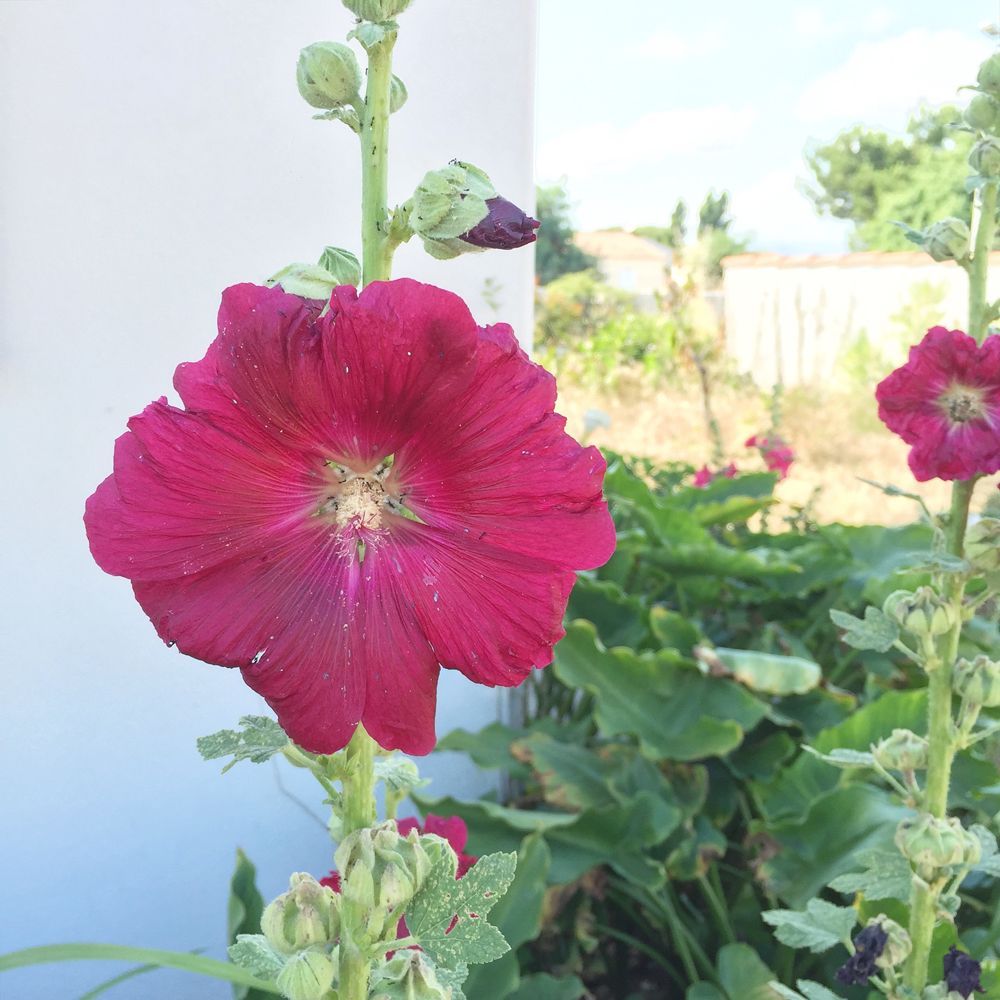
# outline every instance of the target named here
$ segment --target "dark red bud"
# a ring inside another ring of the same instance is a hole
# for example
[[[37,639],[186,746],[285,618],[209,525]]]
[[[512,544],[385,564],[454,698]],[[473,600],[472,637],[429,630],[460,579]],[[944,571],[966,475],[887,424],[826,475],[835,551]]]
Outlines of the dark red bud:
[[[515,249],[526,245],[536,240],[535,230],[539,228],[540,223],[527,215],[518,207],[506,199],[499,196],[486,200],[490,213],[473,228],[460,236],[462,240],[475,246],[487,249]]]

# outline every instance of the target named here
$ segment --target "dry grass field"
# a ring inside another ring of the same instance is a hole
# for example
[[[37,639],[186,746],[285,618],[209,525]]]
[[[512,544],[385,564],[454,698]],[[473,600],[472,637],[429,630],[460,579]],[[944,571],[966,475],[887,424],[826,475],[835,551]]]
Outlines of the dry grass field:
[[[783,399],[781,432],[798,456],[788,478],[778,486],[778,497],[793,508],[809,503],[814,519],[824,522],[899,524],[914,520],[918,515],[915,503],[903,498],[891,498],[860,481],[859,477],[893,485],[921,495],[932,510],[943,510],[948,506],[949,486],[941,482],[915,483],[906,463],[907,447],[878,422],[872,388],[805,387],[789,391]],[[568,417],[568,428],[576,437],[583,433],[585,411],[592,408],[603,410],[611,419],[611,427],[595,429],[587,441],[628,454],[701,465],[710,458],[710,443],[697,386],[653,388],[639,381],[622,381],[616,391],[585,388],[566,379],[561,382],[558,410]],[[727,387],[717,389],[712,405],[726,445],[726,458],[751,471],[764,467],[757,453],[742,446],[750,435],[767,430],[770,420],[767,397],[756,389]],[[980,498],[986,498],[986,488],[980,487]]]

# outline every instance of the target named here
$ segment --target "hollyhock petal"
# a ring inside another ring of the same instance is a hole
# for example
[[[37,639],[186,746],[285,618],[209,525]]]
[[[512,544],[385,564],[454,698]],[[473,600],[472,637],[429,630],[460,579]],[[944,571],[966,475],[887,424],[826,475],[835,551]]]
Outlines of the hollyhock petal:
[[[222,431],[202,418],[170,406],[162,399],[129,421],[129,431],[115,442],[114,472],[86,503],[85,523],[94,559],[107,572],[137,580],[159,580],[184,577],[238,558],[252,556],[315,508],[319,489],[313,468],[296,453],[277,449],[263,450]]]
[[[438,665],[392,579],[342,556],[337,538],[316,518],[292,538],[256,559],[240,562],[178,581],[133,583],[136,596],[162,638],[189,655],[221,665],[241,667],[245,681],[266,699],[291,739],[309,751],[327,753],[346,745],[359,721],[383,747],[423,755],[433,748]]]
[[[425,525],[404,521],[392,527],[391,542],[381,547],[377,556],[392,563],[406,587],[418,621],[442,666],[458,670],[475,682],[491,686],[516,686],[535,667],[545,667],[553,661],[552,648],[564,634],[562,618],[576,574],[561,567],[500,549],[471,534],[456,535]]]
[[[907,461],[919,482],[935,478],[947,480],[966,479],[1000,470],[1000,337],[988,336],[982,345],[961,331],[935,326],[910,350],[907,363],[887,376],[876,389],[880,420],[912,447]],[[970,401],[974,412],[950,413],[949,396],[956,393]]]
[[[706,464],[694,473],[692,484],[696,488],[702,489],[706,487],[711,483],[715,476]]]
[[[477,367],[474,378],[451,412],[439,411],[425,425],[418,427],[397,455],[393,476],[405,494],[407,505],[429,524],[471,534],[490,545],[578,569],[596,568],[606,562],[615,548],[615,531],[601,494],[606,463],[597,448],[583,448],[564,431],[565,419],[551,411],[555,400],[555,382],[550,374],[527,359],[507,326],[484,330],[477,350]]]

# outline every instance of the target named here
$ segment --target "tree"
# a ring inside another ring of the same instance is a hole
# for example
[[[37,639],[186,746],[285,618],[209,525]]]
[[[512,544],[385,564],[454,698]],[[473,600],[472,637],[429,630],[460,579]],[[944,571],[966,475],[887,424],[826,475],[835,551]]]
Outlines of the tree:
[[[899,138],[859,125],[840,134],[833,142],[807,153],[807,161],[815,177],[816,186],[803,188],[818,213],[850,221],[855,225],[850,237],[851,249],[888,251],[914,248],[894,222],[902,221],[915,228],[923,228],[947,216],[966,217],[969,198],[963,184],[969,172],[967,158],[974,140],[969,134],[947,127],[961,117],[958,109],[948,106],[936,110],[925,108],[910,120],[905,137]]]
[[[684,245],[686,233],[686,206],[683,200],[679,199],[672,214],[669,226],[643,226],[635,229],[634,234],[660,243],[675,250],[681,249]]]
[[[561,275],[583,271],[596,267],[597,263],[595,258],[583,252],[573,241],[574,230],[570,221],[570,207],[565,187],[561,184],[537,187],[537,218],[541,222],[536,243],[536,274],[541,285],[545,285]]]
[[[732,220],[727,218],[729,193],[724,191],[720,195],[716,196],[713,191],[709,191],[699,211],[698,235],[701,235],[710,230],[727,231]]]

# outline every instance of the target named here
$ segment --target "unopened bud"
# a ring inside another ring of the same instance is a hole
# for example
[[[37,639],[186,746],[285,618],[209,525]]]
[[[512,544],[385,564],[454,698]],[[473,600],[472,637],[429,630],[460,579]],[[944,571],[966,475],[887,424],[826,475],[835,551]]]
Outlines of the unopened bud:
[[[889,969],[901,965],[909,955],[912,949],[912,943],[908,932],[900,925],[883,914],[879,915],[869,920],[866,926],[878,926],[885,932],[887,939],[880,955],[875,961],[876,965],[883,969]]]
[[[980,93],[973,97],[963,114],[966,124],[979,131],[986,133],[994,133],[1000,125],[1000,104],[988,94]]]
[[[261,920],[261,929],[270,944],[280,952],[291,953],[314,945],[332,943],[339,935],[339,901],[332,889],[321,885],[310,875],[296,872],[290,879],[290,890],[276,898],[264,909]]]
[[[444,987],[439,981],[433,966],[422,952],[411,950],[405,950],[397,954],[380,969],[373,984],[373,996],[381,1000],[449,1000],[452,991]]]
[[[962,864],[967,852],[966,834],[957,817],[938,818],[925,813],[913,818],[905,819],[899,823],[895,837],[895,843],[903,855],[910,860],[920,875],[926,880],[933,878],[935,872],[939,869]]]
[[[994,97],[1000,98],[1000,53],[995,53],[981,64],[977,77],[977,81],[981,90]]]
[[[1000,175],[1000,141],[992,137],[986,137],[977,142],[971,151],[969,157],[969,163],[978,174],[984,177],[994,178]]]
[[[460,237],[465,242],[484,249],[518,249],[536,240],[535,230],[540,227],[540,223],[508,200],[499,196],[487,200],[488,215]]]
[[[394,74],[391,79],[390,90],[390,112],[394,113],[404,106],[408,98],[408,92],[406,87],[402,80]]]
[[[1000,519],[992,517],[983,517],[970,526],[966,534],[964,546],[965,555],[975,569],[985,572],[994,572],[1000,569]]]
[[[984,707],[1000,707],[1000,664],[990,659],[983,654],[970,661],[962,657],[955,665],[953,675],[953,686],[956,693],[966,701]]]
[[[903,772],[926,769],[929,749],[928,741],[908,729],[894,729],[891,736],[882,740],[871,749],[877,763],[886,770],[895,770]]]
[[[407,9],[410,4],[411,0],[343,0],[344,6],[360,19],[377,22],[390,20]]]
[[[311,949],[303,951],[289,959],[278,975],[276,985],[287,1000],[325,1000],[332,986],[335,972],[335,965],[330,955],[323,951]]]
[[[312,44],[301,51],[297,67],[297,81],[300,94],[311,106],[324,109],[334,109],[357,99],[361,81],[361,73],[354,53],[346,44],[326,41]]]
[[[923,247],[935,261],[961,260],[968,256],[970,247],[970,231],[968,225],[959,218],[950,217],[933,224],[924,231]]]
[[[883,613],[899,624],[901,628],[920,638],[935,637],[945,634],[955,626],[958,620],[957,613],[952,605],[942,600],[931,587],[920,587],[916,592],[896,591],[889,595],[883,605]]]

